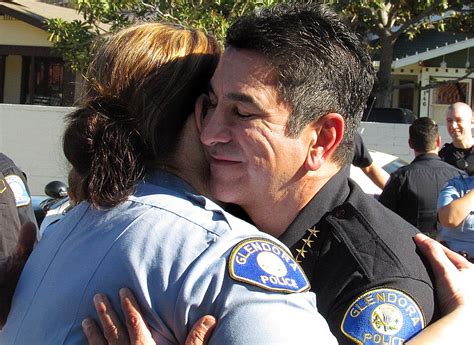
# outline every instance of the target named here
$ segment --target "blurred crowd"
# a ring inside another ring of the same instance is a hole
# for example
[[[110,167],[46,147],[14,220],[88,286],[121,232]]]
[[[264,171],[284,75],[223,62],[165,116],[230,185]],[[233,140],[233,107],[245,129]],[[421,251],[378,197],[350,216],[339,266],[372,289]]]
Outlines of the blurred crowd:
[[[436,239],[453,250],[462,254],[471,261],[474,259],[474,195],[471,191],[474,185],[474,151],[471,126],[472,120],[472,111],[468,104],[458,102],[448,106],[446,114],[446,125],[452,141],[440,147],[441,141],[437,124],[429,118],[418,118],[409,126],[409,147],[414,151],[415,159],[408,165],[400,168],[392,174],[386,183],[379,198],[380,202],[427,235]]]

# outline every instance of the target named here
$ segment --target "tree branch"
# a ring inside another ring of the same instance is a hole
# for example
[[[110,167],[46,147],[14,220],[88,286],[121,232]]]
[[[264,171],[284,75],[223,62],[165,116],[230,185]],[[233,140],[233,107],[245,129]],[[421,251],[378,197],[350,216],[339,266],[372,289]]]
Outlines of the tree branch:
[[[433,5],[422,12],[421,13],[402,24],[400,28],[394,33],[394,37],[398,37],[399,36],[403,33],[411,26],[419,22],[425,18],[430,16],[435,13],[437,5],[439,5],[440,1],[441,0],[437,0],[435,1],[434,1]]]

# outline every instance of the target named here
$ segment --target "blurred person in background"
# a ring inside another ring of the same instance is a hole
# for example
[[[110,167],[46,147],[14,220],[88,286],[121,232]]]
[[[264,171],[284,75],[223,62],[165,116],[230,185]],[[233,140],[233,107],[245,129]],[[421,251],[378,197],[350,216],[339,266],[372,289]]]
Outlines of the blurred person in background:
[[[466,176],[459,176],[448,181],[439,194],[437,206],[438,210],[438,217],[441,227],[438,238],[441,242],[454,251],[459,252],[466,256],[470,261],[474,261],[474,176],[464,177]]]
[[[452,142],[445,144],[439,152],[440,158],[446,162],[456,167],[465,171],[469,174],[474,174],[474,156],[472,130],[472,109],[466,103],[458,102],[448,106],[446,114],[446,124],[448,132],[452,139]]]
[[[26,176],[11,159],[4,154],[0,152],[0,183],[1,201],[2,209],[6,210],[4,215],[0,219],[0,255],[8,256],[12,252],[19,238],[20,226],[16,227],[14,231],[11,228],[7,234],[6,227],[2,226],[12,221],[17,222],[21,225],[29,223],[37,224],[31,201],[31,195],[27,185]],[[15,208],[13,210],[12,196]]]
[[[438,126],[431,118],[423,117],[415,120],[409,127],[409,147],[414,150],[415,158],[409,165],[397,169],[391,176],[379,198],[380,202],[424,233],[435,238],[437,234],[437,203],[439,192],[449,179],[465,174],[463,171],[441,160],[438,155],[441,140],[438,130]]]

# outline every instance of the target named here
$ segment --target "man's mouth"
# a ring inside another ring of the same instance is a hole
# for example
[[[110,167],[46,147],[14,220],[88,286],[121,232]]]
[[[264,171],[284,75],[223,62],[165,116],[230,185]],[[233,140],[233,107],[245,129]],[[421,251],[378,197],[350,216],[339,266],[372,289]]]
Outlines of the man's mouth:
[[[223,155],[214,154],[210,154],[209,156],[210,162],[211,165],[218,166],[226,166],[235,165],[239,163],[240,163],[240,161],[234,158],[233,158]]]

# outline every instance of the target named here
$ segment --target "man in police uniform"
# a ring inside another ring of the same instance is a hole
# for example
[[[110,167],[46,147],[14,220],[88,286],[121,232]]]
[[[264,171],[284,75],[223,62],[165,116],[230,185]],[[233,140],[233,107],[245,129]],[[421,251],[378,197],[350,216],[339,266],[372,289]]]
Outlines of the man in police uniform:
[[[431,118],[423,117],[414,121],[409,128],[409,146],[414,150],[415,158],[409,165],[399,168],[393,173],[379,198],[380,202],[426,234],[435,237],[437,233],[436,227],[437,219],[437,202],[439,193],[448,180],[456,176],[465,175],[463,171],[441,160],[438,155],[441,140],[438,131],[438,126]]]
[[[203,105],[207,112],[202,115],[201,138],[210,161],[211,192],[217,199],[242,206],[259,228],[277,237],[289,247],[307,274],[317,295],[318,309],[326,319],[340,343],[400,343],[417,333],[434,319],[436,311],[432,281],[425,266],[417,253],[413,238],[417,230],[364,193],[355,183],[348,179],[343,168],[352,158],[352,140],[374,81],[374,72],[367,52],[358,39],[333,12],[322,6],[282,6],[264,9],[239,20],[228,30],[225,51],[210,84],[209,98]]]
[[[460,169],[464,170],[471,175],[474,173],[474,160],[473,141],[471,128],[472,116],[472,110],[466,103],[458,102],[449,106],[446,113],[446,124],[448,132],[452,139],[452,143],[448,143],[443,146],[439,153],[440,158],[446,162]]]
[[[20,170],[10,158],[0,152],[0,170],[14,195],[15,202],[20,224],[24,224],[28,222],[36,223],[36,221],[31,203],[31,198],[24,173]]]

